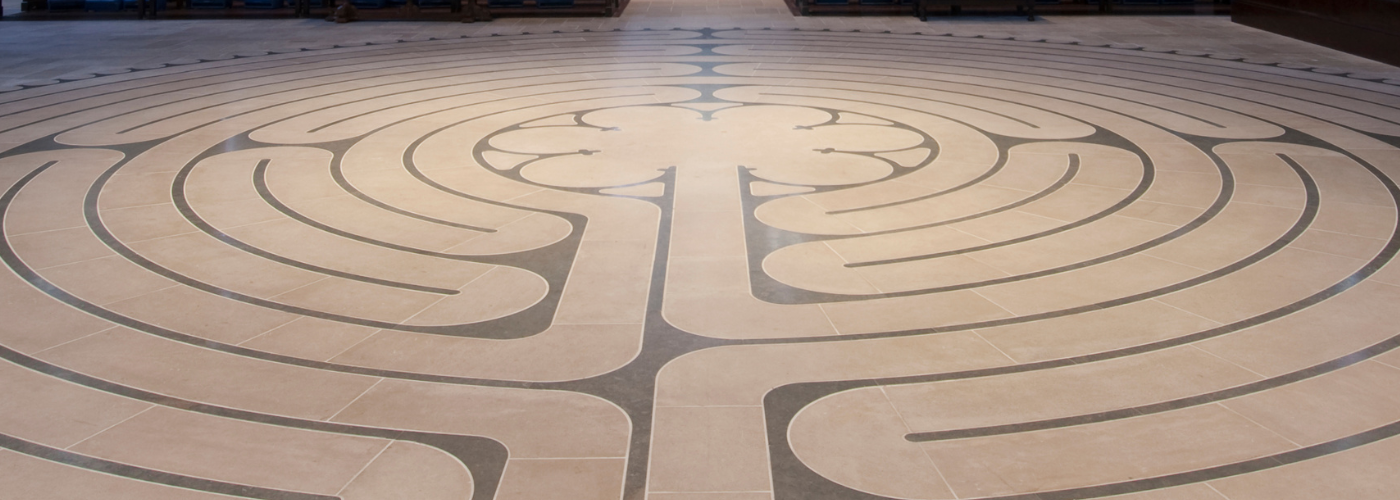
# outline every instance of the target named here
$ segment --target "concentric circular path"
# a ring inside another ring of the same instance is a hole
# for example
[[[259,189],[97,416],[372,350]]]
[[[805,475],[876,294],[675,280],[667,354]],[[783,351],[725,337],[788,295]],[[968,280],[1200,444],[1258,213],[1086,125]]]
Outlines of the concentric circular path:
[[[1037,41],[853,32],[676,30],[529,34],[338,47],[167,65],[0,94],[0,258],[10,270],[0,280],[0,484],[19,498],[501,499],[821,499],[1086,498],[1183,499],[1392,498],[1400,483],[1400,281],[1399,247],[1400,85],[1259,61]]]

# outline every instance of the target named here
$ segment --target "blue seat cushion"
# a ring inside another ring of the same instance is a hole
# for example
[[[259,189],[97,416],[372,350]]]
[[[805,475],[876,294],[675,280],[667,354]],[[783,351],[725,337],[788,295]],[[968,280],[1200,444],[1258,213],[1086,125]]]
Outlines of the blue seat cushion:
[[[246,8],[265,9],[273,9],[282,8],[286,5],[283,0],[244,0],[244,5]]]

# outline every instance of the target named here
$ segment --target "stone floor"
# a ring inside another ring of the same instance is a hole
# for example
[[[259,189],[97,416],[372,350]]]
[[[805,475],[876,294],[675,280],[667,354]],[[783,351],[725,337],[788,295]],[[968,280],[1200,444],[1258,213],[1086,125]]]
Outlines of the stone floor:
[[[744,28],[861,30],[1050,37],[1097,43],[1130,43],[1150,47],[1234,54],[1358,71],[1400,72],[1392,66],[1231,23],[1225,16],[1100,16],[1078,15],[1048,16],[1031,23],[1015,16],[933,17],[927,24],[911,17],[793,17],[780,0],[633,0],[620,18],[517,19],[505,18],[488,23],[465,24],[445,23],[369,22],[341,26],[316,20],[228,21],[110,21],[5,23],[0,35],[0,87],[89,72],[96,68],[126,67],[162,63],[182,57],[206,58],[259,50],[388,39],[463,36],[526,31],[699,28]],[[18,0],[5,0],[5,12],[14,17],[19,11]]]
[[[0,26],[7,89],[0,98],[0,306],[0,497],[23,499],[869,500],[873,499],[1392,500],[1400,486],[1400,155],[1400,85],[1392,68],[1205,17],[1051,17],[1035,23],[1008,19],[795,18],[753,2],[686,7],[686,3],[637,0],[624,18],[451,24],[282,22],[12,22]]]

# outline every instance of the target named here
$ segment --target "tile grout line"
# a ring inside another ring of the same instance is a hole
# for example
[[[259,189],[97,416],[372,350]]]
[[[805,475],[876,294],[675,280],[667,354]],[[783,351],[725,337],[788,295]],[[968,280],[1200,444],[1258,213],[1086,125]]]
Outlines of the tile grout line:
[[[1007,354],[999,347],[987,340],[981,333],[979,329],[972,329],[971,332],[978,338],[1004,356],[1010,361],[1013,366],[1021,364],[1021,363]]]
[[[323,420],[325,422],[333,422],[333,419],[358,401],[385,380],[385,378],[378,378],[376,381],[332,415]]]
[[[77,446],[92,439],[97,436],[133,419],[161,405],[159,405],[152,403],[148,403],[148,406],[144,409],[122,420],[96,432],[89,436],[64,448],[63,448],[66,452]]]
[[[1271,378],[1267,376],[1233,361],[1201,348],[1194,344],[1187,344],[1187,346],[1209,356],[1220,360],[1230,365],[1235,366],[1251,373],[1259,377],[1261,381]]]
[[[1201,483],[1218,495],[1225,500],[1230,500],[1230,498],[1222,492],[1217,489],[1208,481]]]
[[[338,497],[358,479],[372,464],[376,462],[389,447],[397,441],[390,438],[381,450],[372,458],[336,492],[334,496]]]
[[[952,494],[955,500],[962,498],[955,490],[925,447],[918,443],[909,443],[916,447],[927,460],[937,474],[939,478]],[[877,386],[886,402],[895,413],[903,425],[906,433],[913,433],[914,431],[898,407],[889,396],[886,390],[886,386],[882,384]]]
[[[76,342],[92,337],[99,334],[117,329],[123,326],[114,324],[113,325],[95,332],[72,339],[53,346],[51,346],[29,354],[32,357],[38,358],[40,354]]]
[[[1218,406],[1258,427],[1263,429],[1295,446],[1295,450],[1304,448],[1304,446],[1285,436],[1277,431],[1254,420],[1225,405],[1222,401],[1217,401],[1210,404]]]

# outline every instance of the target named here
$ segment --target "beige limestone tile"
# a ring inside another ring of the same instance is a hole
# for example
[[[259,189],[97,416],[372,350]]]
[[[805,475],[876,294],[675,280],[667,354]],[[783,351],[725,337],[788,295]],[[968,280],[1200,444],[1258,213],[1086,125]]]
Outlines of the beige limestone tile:
[[[795,416],[788,430],[789,441],[796,456],[807,466],[824,477],[856,490],[888,497],[929,499],[955,498],[933,463],[918,445],[903,438],[909,431],[900,413],[887,399],[880,386],[837,393],[810,404]]]
[[[1014,275],[1023,274],[1076,264],[1120,252],[1148,242],[1172,232],[1173,227],[1126,217],[1109,216],[1089,224],[1062,232],[1011,245],[972,252],[967,255],[981,262]]]
[[[1209,207],[1216,199],[1220,191],[1221,179],[1219,173],[1199,173],[1171,171],[1167,170],[1157,172],[1152,185],[1141,199],[1145,201],[1154,201],[1201,208]]]
[[[619,458],[627,455],[630,422],[620,408],[599,398],[574,392],[511,389],[426,383],[387,379],[356,400],[334,418],[337,422],[443,433],[485,436],[497,440],[509,448],[513,459],[547,458]]]
[[[368,320],[395,323],[406,322],[416,314],[443,300],[443,295],[432,293],[401,289],[347,280],[323,279],[272,297],[273,301],[326,313]]]
[[[1110,308],[1090,311],[1038,321],[985,328],[977,331],[979,335],[1018,362],[1031,362],[1070,357],[1128,347],[1187,335],[1216,327],[1219,323],[1154,300],[1148,300]]]
[[[83,207],[86,194],[93,182],[101,173],[120,161],[123,155],[116,151],[93,149],[89,150],[66,150],[18,156],[6,160],[7,185],[33,170],[51,161],[56,162],[24,187],[15,198],[5,216],[4,231],[11,235],[85,226]]]
[[[376,382],[375,378],[298,367],[220,353],[155,337],[123,328],[117,328],[45,351],[37,356],[45,361],[92,376],[150,391],[207,403],[260,412],[314,419],[327,419]]]
[[[610,500],[619,497],[622,490],[626,460],[613,458],[579,459],[514,459],[508,462],[498,493],[498,499],[547,500],[557,498],[560,492],[568,492],[568,497],[583,500]]]
[[[1018,211],[1066,222],[1077,221],[1102,211],[1125,199],[1131,192],[1127,190],[1071,183],[1051,195],[1016,209]]]
[[[1182,486],[1150,490],[1142,492],[1104,497],[1114,500],[1229,500],[1206,484],[1202,483],[1195,483]]]
[[[1199,270],[1171,262],[1142,255],[1133,255],[1108,262],[1036,279],[983,287],[976,292],[981,296],[1016,315],[1028,315],[1088,306],[1152,291],[1188,280],[1201,274]]]
[[[882,232],[938,223],[978,215],[1025,199],[1030,195],[1023,191],[997,187],[977,185],[942,195],[892,206],[832,215],[865,232]]]
[[[542,300],[549,291],[549,285],[542,277],[522,269],[498,265],[462,287],[457,295],[443,296],[438,300],[410,317],[405,323],[424,325],[446,325],[474,323],[504,317],[524,310]]]
[[[662,407],[657,407],[654,415],[648,485],[649,491],[674,492],[762,491],[770,488],[767,463],[766,431],[762,407]]]
[[[220,342],[236,344],[297,319],[293,314],[239,302],[185,286],[179,286],[165,289],[138,297],[110,304],[106,309],[134,319],[179,332]]]
[[[1400,288],[1371,282],[1364,282],[1332,299],[1265,324],[1199,343],[1201,348],[1262,374],[1272,376],[1307,367],[1328,360],[1341,357],[1379,342],[1395,334],[1396,311],[1388,305],[1400,299]]]
[[[163,204],[104,211],[100,214],[104,226],[120,240],[127,243],[161,238],[198,231],[195,227],[183,218],[173,204]]]
[[[149,205],[171,203],[171,187],[174,177],[174,173],[155,173],[151,174],[120,176],[113,176],[103,188],[98,200],[98,209],[107,210]]]
[[[211,225],[222,230],[235,227],[283,219],[285,215],[273,208],[260,198],[245,198],[230,201],[190,203],[197,215]]]
[[[1285,248],[1256,264],[1201,285],[1161,297],[1161,301],[1221,322],[1236,321],[1286,306],[1330,287],[1362,267],[1363,262],[1355,259],[1308,251]]]
[[[21,352],[32,353],[115,326],[71,307],[36,289],[10,272],[0,273],[0,315],[6,319],[0,322],[0,344]]]
[[[1011,317],[1007,310],[976,292],[961,289],[960,291],[863,301],[835,302],[822,304],[821,308],[832,324],[840,334],[852,334],[912,330],[973,323]]]
[[[468,498],[473,490],[473,479],[469,470],[454,457],[441,450],[417,443],[405,441],[394,441],[337,493],[339,497],[348,500],[441,500]]]
[[[1211,405],[1118,421],[1042,431],[984,438],[922,443],[958,496],[984,496],[1047,491],[1159,476],[1237,462],[1290,450],[1294,446],[1271,432],[1219,406]]]
[[[809,234],[839,235],[860,234],[860,230],[844,220],[827,215],[828,210],[814,203],[806,196],[793,196],[765,202],[755,210],[755,217],[763,223],[777,228]],[[880,184],[896,184],[892,181]]]
[[[856,269],[845,267],[847,262],[823,242],[812,242],[784,247],[770,254],[762,260],[762,271],[779,282],[801,289],[851,295],[866,295],[878,293],[878,289],[860,275]]]
[[[441,335],[423,334],[393,330],[377,330],[362,340],[343,347],[328,361],[342,364],[400,371],[417,372],[431,371],[432,367],[442,364],[450,357],[458,344],[464,342],[463,338]],[[484,351],[490,348],[482,346],[477,350]]]
[[[193,233],[155,240],[134,243],[129,246],[135,252],[159,265],[192,279],[227,290],[263,298],[267,298],[325,279],[324,275],[278,263],[240,250],[203,233]]]
[[[248,340],[238,345],[261,351],[320,361],[326,361],[350,348],[379,331],[375,328],[343,323],[302,316]]]
[[[111,428],[73,447],[73,451],[110,460],[192,476],[279,489],[334,495],[390,443],[381,439],[317,432],[220,418],[161,407],[157,407]]]
[[[150,408],[150,404],[120,397],[66,382],[7,362],[0,364],[0,422],[0,433],[57,448],[67,448],[107,428]]]
[[[1295,500],[1325,498],[1341,498],[1360,500],[1379,500],[1391,498],[1400,486],[1400,465],[1393,459],[1400,450],[1400,440],[1391,438],[1334,454],[1258,472],[1211,481],[1209,485],[1231,500]]]
[[[1286,234],[1301,216],[1301,208],[1287,208],[1245,204],[1231,204],[1205,224],[1158,247],[1146,250],[1145,254],[1208,270],[1217,269],[1234,263],[1260,251]]]
[[[1298,248],[1369,260],[1375,258],[1386,244],[1385,240],[1367,238],[1334,232],[1311,229],[1306,231],[1290,245]]]
[[[1299,207],[1306,205],[1306,192],[1302,188],[1288,187],[1281,187],[1247,184],[1237,184],[1235,190],[1232,202],[1248,203],[1284,207]]]
[[[8,450],[0,450],[0,468],[7,472],[0,475],[0,488],[17,498],[42,499],[69,499],[102,498],[108,500],[222,500],[227,496],[174,487],[97,472],[25,455]]]
[[[416,254],[352,240],[313,228],[296,221],[284,219],[251,226],[243,226],[226,230],[230,235],[250,245],[287,258],[348,273],[422,285],[456,289],[484,273],[490,265],[447,259],[434,256]]]
[[[1379,363],[1364,362],[1354,366],[1306,380],[1243,397],[1224,401],[1221,404],[1303,446],[1308,446],[1352,435],[1390,423],[1400,414],[1400,397],[1396,397],[1396,388],[1400,383],[1400,370]]]
[[[440,252],[483,236],[483,232],[453,227],[415,219],[387,211],[348,195],[342,195],[304,200],[284,200],[294,211],[312,220],[349,233],[372,239],[429,251]]]
[[[1119,216],[1136,218],[1170,225],[1181,226],[1199,217],[1203,211],[1197,208],[1156,202],[1151,202],[1139,200],[1117,212]]]
[[[550,381],[576,380],[604,374],[622,367],[635,359],[641,349],[642,325],[565,325],[555,324],[539,334],[519,341],[504,341],[459,342],[450,352],[450,357],[431,367],[435,371],[450,375],[513,380]],[[481,344],[492,344],[489,348]]]
[[[932,227],[886,234],[828,240],[823,242],[847,262],[866,262],[917,256],[940,252],[958,250],[987,243],[987,241],[950,227]]]
[[[443,250],[444,253],[460,255],[493,255],[519,252],[543,247],[560,241],[571,233],[573,226],[563,219],[553,215],[536,213],[499,227],[495,233],[484,234],[470,239],[462,243]]]
[[[690,353],[669,363],[658,375],[656,404],[666,406],[757,406],[769,390],[791,383],[890,377],[944,373],[1009,365],[1014,362],[971,332],[952,332],[943,334],[834,343],[722,347]]]
[[[61,289],[70,293],[81,299],[98,305],[109,304],[177,285],[177,283],[147,270],[119,256],[110,256],[46,269],[41,272],[42,277]]]
[[[999,242],[1027,236],[1061,227],[1066,223],[1064,221],[1022,211],[1018,209],[998,214],[992,217],[967,221],[955,224],[950,227],[988,242]]]
[[[934,259],[921,260],[904,263],[875,266],[854,269],[855,273],[878,288],[882,292],[899,292],[973,283],[1009,276],[1004,270],[967,256],[958,255]]]
[[[713,492],[691,493],[671,493],[649,492],[647,498],[655,500],[772,500],[773,496],[772,492]]]
[[[555,318],[556,322],[568,324],[639,324],[643,319],[651,285],[652,268],[655,258],[655,243],[639,241],[611,241],[585,240],[580,245]]]
[[[14,252],[23,256],[24,263],[34,269],[41,269],[112,256],[116,256],[115,252],[102,243],[87,227],[71,228],[12,236],[8,240]]]
[[[1395,232],[1397,219],[1395,206],[1384,206],[1365,205],[1346,202],[1330,201],[1323,203],[1312,226],[1319,229],[1370,238],[1385,239],[1391,238]]]
[[[1060,368],[957,381],[887,386],[884,391],[912,431],[921,432],[960,429],[1027,422],[1094,413],[1138,406],[1187,397],[1253,382],[1261,377],[1195,348],[1187,346],[1133,356]]]

